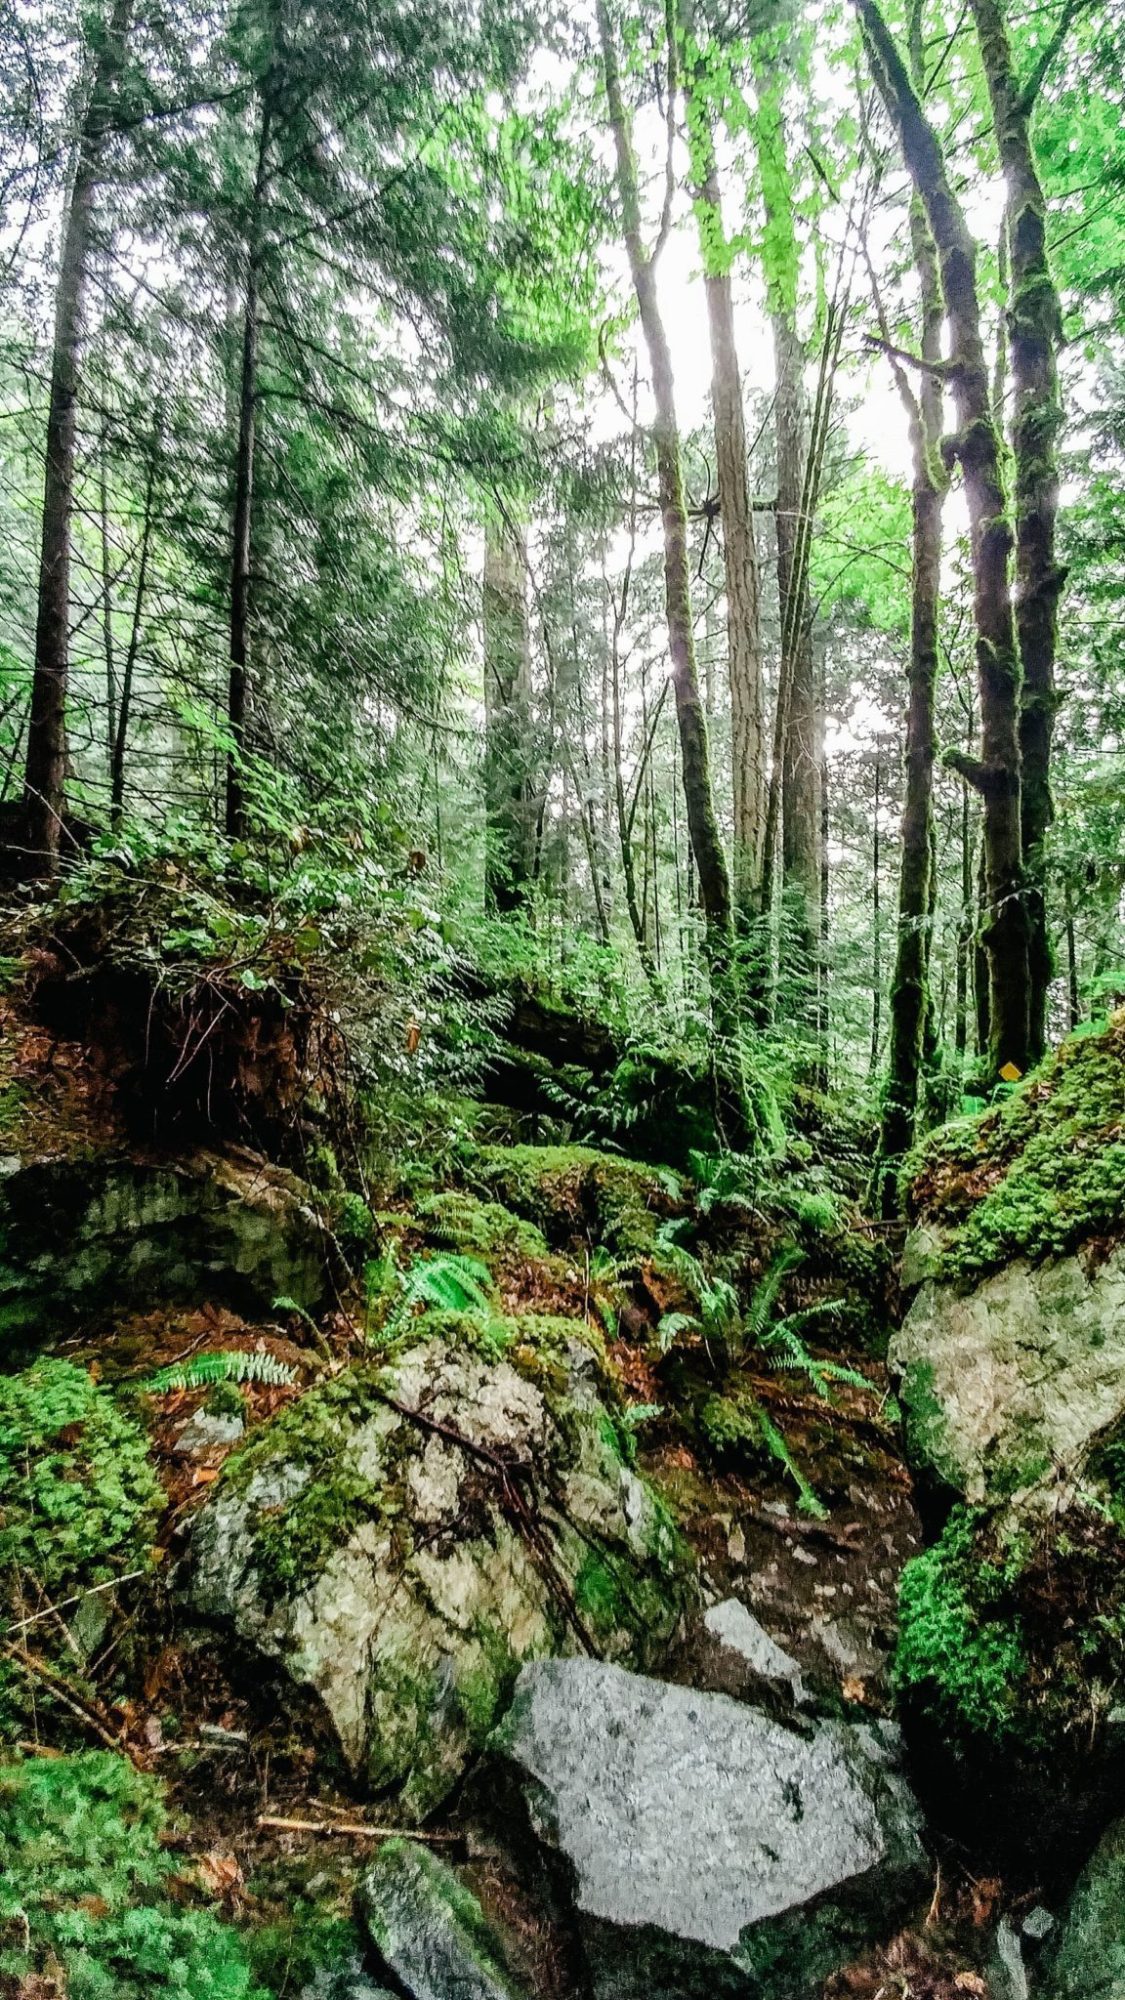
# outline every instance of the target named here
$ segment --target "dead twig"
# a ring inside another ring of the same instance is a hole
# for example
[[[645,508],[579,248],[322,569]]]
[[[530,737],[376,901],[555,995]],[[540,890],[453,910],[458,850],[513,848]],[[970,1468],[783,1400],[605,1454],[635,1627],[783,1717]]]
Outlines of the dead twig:
[[[255,1822],[259,1828],[303,1833],[316,1836],[335,1835],[350,1837],[397,1838],[408,1839],[431,1844],[458,1844],[463,1836],[452,1833],[442,1833],[388,1826],[374,1826],[361,1822],[327,1820],[311,1821],[280,1815],[260,1814]]]

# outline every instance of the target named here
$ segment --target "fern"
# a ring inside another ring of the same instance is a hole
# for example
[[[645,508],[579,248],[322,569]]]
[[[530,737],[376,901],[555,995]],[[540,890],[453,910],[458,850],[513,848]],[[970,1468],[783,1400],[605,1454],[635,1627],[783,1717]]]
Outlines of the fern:
[[[803,1341],[801,1329],[820,1317],[838,1314],[847,1309],[847,1300],[837,1299],[822,1302],[785,1317],[761,1336],[760,1345],[766,1349],[780,1348],[780,1353],[769,1353],[766,1357],[771,1368],[803,1373],[816,1393],[826,1401],[832,1400],[829,1383],[836,1382],[869,1391],[872,1385],[861,1372],[844,1364],[814,1356]]]
[[[404,1278],[400,1307],[408,1311],[418,1304],[453,1312],[467,1312],[491,1316],[493,1308],[489,1292],[492,1278],[487,1266],[479,1259],[464,1253],[448,1252],[431,1258],[418,1260]]]
[[[275,1387],[292,1386],[296,1379],[296,1369],[266,1352],[239,1350],[225,1350],[200,1354],[182,1363],[172,1364],[144,1379],[140,1386],[146,1393],[159,1394],[196,1389],[224,1382],[261,1385]]]
[[[789,1244],[781,1249],[756,1287],[747,1312],[745,1324],[745,1336],[750,1343],[756,1344],[762,1341],[766,1333],[784,1281],[791,1271],[803,1261],[803,1253],[797,1246]]]
[[[798,1494],[798,1506],[801,1511],[821,1520],[827,1519],[828,1511],[793,1457],[783,1436],[766,1412],[758,1406],[757,1413],[762,1441],[766,1448],[794,1481]]]

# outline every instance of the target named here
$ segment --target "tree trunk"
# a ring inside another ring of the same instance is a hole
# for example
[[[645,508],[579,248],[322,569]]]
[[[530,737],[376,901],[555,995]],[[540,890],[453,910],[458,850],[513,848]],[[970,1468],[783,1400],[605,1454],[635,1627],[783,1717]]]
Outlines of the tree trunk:
[[[1014,400],[1011,439],[1015,462],[1016,561],[1016,620],[1023,677],[1020,716],[1022,838],[1030,935],[1029,1054],[1035,1062],[1045,1053],[1047,1001],[1054,965],[1045,901],[1045,841],[1053,816],[1050,776],[1051,746],[1057,702],[1055,683],[1059,599],[1065,576],[1056,559],[1055,532],[1059,492],[1057,444],[1064,418],[1056,354],[1062,335],[1062,312],[1047,253],[1045,199],[1035,159],[1030,130],[1034,96],[1017,83],[1001,0],[971,0],[1005,184],[1005,218],[1010,287],[1007,321]]]
[[[730,255],[724,228],[716,156],[705,91],[697,87],[698,52],[690,40],[690,8],[681,10],[689,38],[685,90],[687,126],[708,313],[712,370],[711,392],[719,504],[722,528],[730,695],[733,814],[733,882],[735,905],[740,923],[747,929],[760,912],[762,848],[765,824],[766,776],[759,578],[749,480],[747,440],[741,376],[735,334]]]
[[[890,999],[890,1037],[876,1173],[880,1210],[888,1219],[898,1211],[896,1166],[915,1138],[924,1062],[932,932],[934,824],[932,807],[943,505],[948,482],[940,457],[944,406],[940,378],[934,371],[941,355],[943,308],[936,247],[919,196],[911,201],[910,231],[921,306],[920,355],[926,365],[917,394],[896,362],[896,376],[910,425],[912,456],[912,574],[911,629],[896,956]],[[911,11],[911,66],[916,88],[923,72],[921,1],[917,0]]]
[[[246,728],[250,675],[250,603],[252,572],[254,473],[257,421],[257,387],[262,239],[262,210],[266,189],[271,118],[268,104],[262,107],[244,294],[233,519],[229,641],[228,724],[231,746],[226,767],[225,831],[231,840],[242,839],[246,824],[245,791]]]
[[[22,836],[26,849],[22,872],[30,879],[53,876],[58,866],[67,768],[67,693],[69,658],[71,521],[73,510],[79,373],[84,336],[94,210],[106,143],[112,128],[116,85],[126,51],[132,16],[132,0],[115,0],[95,56],[89,97],[78,137],[76,165],[64,222],[55,314],[47,424],[35,650],[24,779]]]
[[[765,908],[770,908],[779,843],[783,897],[780,947],[790,1009],[815,1030],[820,878],[820,729],[807,566],[811,457],[804,380],[805,356],[797,325],[799,258],[778,75],[773,56],[755,60],[759,108],[755,131],[767,224],[764,261],[767,303],[772,329],[776,381],[774,420],[777,469],[776,552],[781,644],[771,770],[763,845],[762,885]]]
[[[948,177],[942,152],[875,0],[857,0],[876,82],[895,126],[937,250],[945,308],[951,331],[949,375],[959,426],[946,449],[961,464],[970,519],[981,721],[981,755],[978,760],[950,752],[949,762],[982,795],[988,911],[984,942],[988,957],[990,1010],[990,1066],[993,1076],[1012,1066],[1021,1075],[1028,1067],[1030,1046],[1028,924],[1022,857],[1019,719],[1020,670],[1009,578],[1012,542],[980,322],[975,246]]]
[[[523,906],[527,895],[530,860],[529,849],[528,742],[530,715],[530,644],[523,549],[517,530],[490,509],[485,524],[483,599],[485,727],[484,778],[486,834],[485,905],[491,913],[510,914]]]
[[[688,531],[670,350],[656,292],[654,258],[643,247],[638,182],[628,117],[624,105],[615,40],[606,0],[598,0],[597,14],[625,243],[651,370],[656,413],[653,431],[663,531],[665,592],[671,674],[676,703],[688,834],[697,872],[710,971],[716,1046],[716,1111],[720,1131],[733,1146],[747,1143],[749,1116],[738,1048],[738,1022],[734,988],[732,905],[729,874],[714,807],[707,728],[696,664],[690,586]],[[675,15],[669,6],[669,103],[674,99]],[[659,948],[654,944],[654,960],[659,966]]]
[[[124,810],[126,751],[135,672],[139,651],[154,519],[154,493],[160,444],[159,420],[154,429],[146,478],[143,522],[130,636],[122,671],[119,704],[112,746],[110,775],[112,824],[117,827]]]

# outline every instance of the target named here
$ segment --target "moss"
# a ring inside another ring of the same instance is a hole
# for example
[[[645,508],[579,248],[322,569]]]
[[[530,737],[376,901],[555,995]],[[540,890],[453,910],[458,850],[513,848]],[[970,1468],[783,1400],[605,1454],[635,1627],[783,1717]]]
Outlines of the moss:
[[[226,1461],[220,1478],[225,1486],[241,1494],[262,1477],[266,1496],[254,1522],[255,1560],[267,1597],[281,1595],[296,1585],[310,1581],[363,1522],[387,1517],[397,1508],[393,1490],[393,1452],[388,1455],[386,1477],[377,1483],[340,1452],[341,1437],[385,1409],[383,1371],[373,1368],[352,1369],[310,1393],[275,1417]],[[270,1498],[269,1476],[295,1467],[308,1474],[298,1490],[282,1501]]]
[[[543,1233],[534,1223],[521,1218],[499,1203],[481,1200],[466,1191],[448,1190],[418,1203],[416,1214],[427,1241],[480,1256],[486,1260],[512,1258],[533,1261],[547,1257],[548,1247]]]
[[[1117,1015],[1102,1031],[1073,1037],[999,1107],[973,1119],[958,1120],[928,1141],[912,1159],[911,1209],[952,1232],[939,1261],[938,1276],[966,1287],[1019,1256],[1034,1262],[1065,1253],[1086,1238],[1120,1235],[1125,1207],[1125,1013]]]
[[[5,1991],[65,1993],[74,2000],[269,2000],[264,1989],[255,1984],[240,1937],[207,1909],[180,1908],[171,1888],[179,1861],[167,1847],[163,1796],[155,1780],[136,1771],[125,1758],[101,1751],[0,1766],[0,1985]]]
[[[361,1196],[353,1192],[345,1191],[335,1195],[331,1205],[330,1219],[333,1231],[346,1256],[359,1262],[370,1249],[375,1236],[376,1226],[371,1210]]]
[[[604,1244],[621,1259],[643,1262],[653,1254],[659,1222],[677,1205],[660,1170],[582,1146],[482,1147],[474,1157],[470,1178],[519,1215],[537,1224],[552,1243],[560,1247],[570,1243]]]
[[[918,1361],[909,1364],[904,1373],[900,1387],[908,1460],[913,1466],[930,1466],[942,1481],[955,1488],[960,1484],[960,1469],[949,1447],[947,1413],[935,1390],[935,1370],[930,1362]]]
[[[980,1517],[961,1507],[955,1509],[938,1544],[907,1564],[901,1580],[899,1603],[900,1629],[894,1665],[895,1685],[947,1733],[954,1748],[976,1735],[999,1741],[1019,1732],[1023,1723],[1021,1691],[1029,1667],[1020,1619],[1007,1608],[1008,1572],[983,1559],[976,1532]]]

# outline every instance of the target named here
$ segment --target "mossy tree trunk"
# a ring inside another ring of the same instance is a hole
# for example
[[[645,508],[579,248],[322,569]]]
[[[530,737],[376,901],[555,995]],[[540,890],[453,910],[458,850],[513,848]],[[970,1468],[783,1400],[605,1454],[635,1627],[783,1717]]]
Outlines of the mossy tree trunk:
[[[758,107],[754,132],[766,219],[763,262],[775,364],[774,428],[777,476],[776,556],[781,642],[771,770],[763,841],[762,898],[770,909],[779,857],[783,902],[780,924],[780,969],[788,1008],[815,1036],[818,1028],[818,959],[821,937],[821,745],[823,728],[808,582],[811,534],[837,345],[831,321],[825,334],[814,424],[810,433],[805,380],[806,355],[798,324],[799,252],[782,99],[782,55],[775,36],[753,48]]]
[[[84,339],[95,204],[108,142],[113,130],[117,85],[126,56],[132,20],[132,0],[115,0],[108,20],[91,30],[92,72],[88,99],[78,135],[75,165],[63,224],[48,398],[35,645],[22,807],[23,872],[30,878],[54,876],[59,863],[68,757],[67,706],[69,668],[71,530],[73,517],[79,375]]]
[[[1001,469],[1000,449],[982,337],[975,246],[948,175],[944,157],[876,0],[856,0],[877,87],[895,127],[937,250],[944,303],[951,334],[951,356],[946,371],[956,407],[958,429],[945,445],[949,460],[960,462],[970,519],[977,662],[981,717],[981,757],[949,752],[949,762],[982,796],[988,909],[983,943],[989,958],[990,1066],[993,1076],[1010,1065],[1023,1074],[1030,1056],[1029,933],[1023,866],[1020,749],[1020,664],[1009,577],[1012,536]]]
[[[483,603],[485,723],[484,768],[485,822],[485,904],[491,913],[510,913],[521,908],[526,898],[531,868],[529,771],[530,703],[530,647],[524,551],[517,526],[490,509],[485,520]]]
[[[606,0],[598,0],[597,14],[610,126],[615,148],[617,188],[625,245],[650,367],[655,407],[653,433],[663,534],[665,597],[672,684],[676,703],[686,817],[704,921],[716,1046],[716,1111],[721,1134],[736,1148],[748,1143],[751,1125],[740,1056],[730,878],[715,809],[707,727],[696,661],[691,595],[688,527],[671,354],[656,289],[656,265],[671,216],[671,144],[676,97],[678,25],[672,0],[665,14],[668,73],[669,159],[664,218],[654,251],[644,246],[638,178],[630,122],[623,95],[615,34]]]
[[[896,380],[908,415],[912,455],[912,561],[911,628],[896,956],[890,996],[890,1032],[876,1171],[876,1186],[881,1213],[889,1219],[898,1209],[896,1166],[914,1141],[924,1064],[934,882],[933,780],[943,504],[949,481],[940,456],[944,399],[939,372],[944,312],[936,246],[919,195],[911,201],[910,234],[920,299],[920,386],[915,392],[900,362],[894,361]],[[913,0],[910,22],[910,56],[913,82],[918,88],[923,71],[921,0]]]
[[[1046,242],[1046,204],[1030,134],[1035,90],[1020,86],[1014,67],[1001,0],[971,0],[1006,189],[1005,229],[1010,288],[1007,322],[1014,403],[1011,436],[1015,465],[1016,555],[1016,619],[1022,668],[1020,723],[1022,840],[1028,883],[1031,1060],[1038,1061],[1045,1052],[1047,1000],[1054,967],[1045,896],[1045,841],[1053,816],[1050,776],[1051,746],[1057,702],[1055,679],[1059,599],[1065,576],[1056,559],[1055,533],[1059,491],[1057,443],[1064,416],[1056,363],[1062,330],[1061,306],[1051,271]]]

